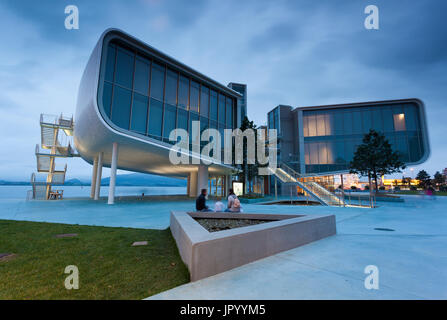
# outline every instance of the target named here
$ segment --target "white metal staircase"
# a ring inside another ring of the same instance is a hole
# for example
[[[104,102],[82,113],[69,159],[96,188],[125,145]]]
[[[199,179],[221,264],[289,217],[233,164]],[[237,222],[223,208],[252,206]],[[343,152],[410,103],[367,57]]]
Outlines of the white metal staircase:
[[[51,187],[54,185],[61,185],[65,183],[65,179],[67,168],[66,164],[63,169],[56,168],[55,159],[57,158],[78,157],[79,155],[72,146],[72,140],[74,125],[73,118],[66,118],[61,115],[59,116],[40,114],[41,140],[41,146],[36,145],[35,151],[38,173],[47,173],[46,182],[38,181],[35,173],[32,174],[31,179],[32,190],[30,198],[37,199],[44,199],[61,198],[61,194],[52,192]]]
[[[331,192],[316,182],[312,181],[304,181],[303,177],[298,173],[287,165],[283,163],[279,163],[279,166],[274,170],[270,169],[271,172],[284,183],[290,183],[298,186],[314,198],[323,205],[330,206],[344,206],[344,200],[339,197],[335,194]]]

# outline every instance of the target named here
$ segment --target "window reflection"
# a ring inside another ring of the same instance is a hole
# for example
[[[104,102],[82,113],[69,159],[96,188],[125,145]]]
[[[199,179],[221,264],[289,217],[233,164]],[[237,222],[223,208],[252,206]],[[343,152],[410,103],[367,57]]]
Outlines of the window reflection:
[[[191,131],[191,121],[200,120],[200,131],[206,130],[209,126],[223,131],[234,126],[235,110],[234,98],[228,96],[214,88],[200,82],[141,52],[121,45],[118,41],[109,44],[104,51],[105,57],[104,70],[102,70],[102,98],[97,100],[102,102],[102,110],[111,120],[114,124],[121,128],[167,142],[170,132],[176,127]]]
[[[356,108],[339,108],[335,109],[303,111],[303,132],[305,144],[304,157],[307,173],[320,173],[329,170],[347,170],[357,148],[362,142],[363,136],[371,129],[384,133],[395,151],[399,152],[404,162],[417,162],[423,155],[420,131],[419,118],[416,105],[412,104],[404,105],[386,105],[368,106]],[[273,119],[273,111],[268,115],[269,127]]]
[[[393,117],[394,123],[394,127],[395,131],[404,131],[406,130],[405,123],[405,115],[402,113],[398,114],[394,114]]]

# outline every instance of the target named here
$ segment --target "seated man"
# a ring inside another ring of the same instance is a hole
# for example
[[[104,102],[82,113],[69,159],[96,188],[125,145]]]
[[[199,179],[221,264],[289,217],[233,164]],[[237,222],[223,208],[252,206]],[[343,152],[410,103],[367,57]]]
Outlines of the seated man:
[[[201,189],[201,194],[197,197],[196,202],[196,210],[199,211],[204,212],[208,212],[212,211],[206,205],[206,200],[207,190],[205,189]]]

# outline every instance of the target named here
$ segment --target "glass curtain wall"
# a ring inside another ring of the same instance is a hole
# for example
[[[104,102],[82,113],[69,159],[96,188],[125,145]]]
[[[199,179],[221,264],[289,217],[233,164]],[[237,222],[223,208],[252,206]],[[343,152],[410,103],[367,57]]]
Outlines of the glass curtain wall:
[[[169,134],[175,128],[182,128],[190,132],[192,121],[200,121],[200,131],[210,128],[218,129],[223,134],[223,130],[227,128],[233,129],[235,124],[235,99],[214,88],[202,83],[198,80],[178,71],[166,64],[117,42],[111,42],[107,48],[105,70],[102,70],[103,87],[102,98],[104,113],[114,124],[123,129],[169,143]]]
[[[364,135],[373,129],[384,134],[394,149],[400,153],[402,161],[409,163],[418,161],[424,154],[421,131],[420,120],[417,106],[410,103],[404,104],[379,105],[351,108],[343,108],[309,111],[303,111],[303,130],[305,145],[305,160],[307,173],[318,173],[347,170],[352,159],[357,146],[361,144]]]

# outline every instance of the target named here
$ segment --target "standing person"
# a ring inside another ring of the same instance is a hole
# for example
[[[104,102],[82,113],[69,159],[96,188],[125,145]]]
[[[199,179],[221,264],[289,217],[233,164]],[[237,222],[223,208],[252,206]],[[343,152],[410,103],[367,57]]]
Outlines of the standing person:
[[[227,212],[240,212],[241,210],[241,208],[240,201],[235,194],[232,188],[230,188],[229,191],[227,207],[228,208],[224,211]]]
[[[201,194],[197,197],[196,202],[196,210],[198,211],[205,212],[209,212],[211,211],[207,205],[206,204],[207,189],[201,189]]]

